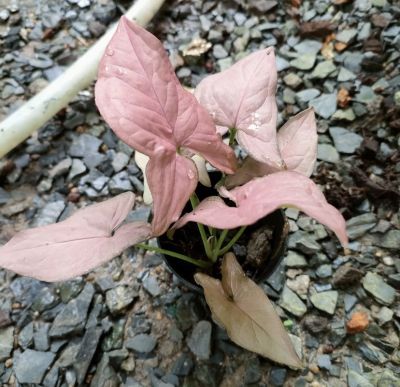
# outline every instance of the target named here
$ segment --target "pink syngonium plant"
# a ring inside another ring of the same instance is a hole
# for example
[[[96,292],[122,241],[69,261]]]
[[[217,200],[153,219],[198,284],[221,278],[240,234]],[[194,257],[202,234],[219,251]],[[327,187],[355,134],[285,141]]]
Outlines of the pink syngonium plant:
[[[347,243],[343,218],[339,212],[327,203],[316,185],[301,174],[310,175],[316,160],[316,129],[313,111],[309,109],[289,120],[276,135],[276,104],[275,100],[276,74],[274,53],[272,49],[265,49],[250,55],[225,71],[205,78],[194,92],[205,108],[200,105],[192,95],[180,86],[161,43],[150,33],[123,17],[108,47],[99,67],[99,76],[96,86],[96,102],[102,115],[121,139],[149,157],[146,174],[154,201],[151,233],[143,224],[117,227],[122,223],[121,208],[132,208],[133,199],[123,195],[79,211],[67,221],[22,232],[0,249],[0,265],[16,272],[49,281],[64,280],[91,270],[119,253],[130,244],[126,238],[119,238],[123,230],[130,230],[132,237],[131,244],[164,233],[176,219],[175,229],[188,221],[197,221],[217,228],[228,229],[251,224],[279,207],[295,206],[334,230],[343,244]],[[193,212],[178,220],[182,210],[197,185],[198,170],[190,157],[197,152],[225,174],[234,172],[236,163],[233,150],[225,144],[217,133],[211,115],[217,124],[236,130],[238,140],[255,159],[246,160],[237,173],[227,177],[233,181],[243,171],[247,171],[246,179],[234,185],[246,184],[231,191],[221,187],[220,192],[234,201],[238,207],[227,207],[220,198],[208,198]],[[95,240],[102,248],[97,254],[87,254]],[[283,166],[293,172],[281,172]]]
[[[96,103],[103,117],[119,138],[149,158],[145,171],[153,202],[153,224],[142,222],[125,223],[125,219],[134,205],[134,194],[125,193],[105,201],[79,210],[65,221],[20,232],[0,249],[0,267],[45,281],[60,281],[84,274],[116,256],[128,247],[166,232],[174,221],[173,229],[184,226],[188,221],[197,222],[205,250],[202,260],[147,245],[142,247],[186,260],[202,268],[210,267],[222,258],[221,280],[211,278],[206,273],[197,273],[195,279],[203,288],[214,319],[226,328],[229,335],[236,343],[279,362],[295,367],[302,366],[271,303],[257,285],[246,277],[232,253],[227,254],[235,239],[246,227],[281,207],[296,207],[334,231],[343,245],[347,244],[344,219],[338,210],[328,204],[318,187],[309,179],[316,160],[317,135],[314,113],[309,109],[293,117],[276,133],[277,109],[275,99],[277,73],[273,49],[264,49],[250,55],[223,72],[205,78],[196,89],[194,96],[181,87],[160,41],[144,29],[122,17],[101,61],[95,91]],[[219,196],[209,197],[199,203],[194,192],[198,183],[199,171],[204,175],[204,164],[193,162],[199,155],[225,175],[218,185]],[[224,126],[230,133],[230,146],[236,139],[249,155],[237,172],[235,154],[232,148],[224,143],[220,134]],[[179,218],[183,209],[190,198],[195,210]],[[234,237],[223,246],[229,230],[239,228]],[[236,204],[232,207],[227,206],[222,198],[228,198]],[[142,167],[148,160],[141,158]]]

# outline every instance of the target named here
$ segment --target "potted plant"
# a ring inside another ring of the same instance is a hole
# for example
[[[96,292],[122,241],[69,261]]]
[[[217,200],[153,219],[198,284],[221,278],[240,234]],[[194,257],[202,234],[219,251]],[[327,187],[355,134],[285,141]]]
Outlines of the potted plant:
[[[316,159],[317,134],[313,111],[309,109],[293,117],[276,133],[277,108],[275,103],[276,69],[273,49],[260,50],[246,57],[225,71],[205,78],[196,89],[194,96],[179,84],[162,44],[149,32],[122,17],[101,61],[95,90],[96,104],[105,120],[123,141],[145,156],[137,155],[138,163],[142,165],[151,196],[146,191],[145,198],[153,201],[152,224],[144,222],[123,223],[134,204],[134,193],[127,192],[105,201],[82,209],[63,222],[20,232],[0,249],[0,266],[20,274],[46,281],[62,281],[84,274],[121,253],[124,249],[135,244],[145,249],[159,251],[171,257],[185,261],[196,267],[195,281],[202,287],[215,321],[222,325],[235,343],[280,363],[301,368],[301,363],[279,318],[262,289],[245,274],[232,251],[232,247],[246,229],[281,207],[294,206],[334,231],[344,246],[347,242],[344,220],[339,211],[327,203],[319,188],[309,179]],[[149,239],[167,234],[174,239],[173,233],[191,222],[195,223],[205,249],[195,257],[142,243]],[[195,193],[199,180],[207,186],[210,182],[205,165],[206,161],[221,173],[214,186],[215,194],[200,201]],[[238,169],[234,149],[235,141],[249,154]],[[191,202],[192,210],[180,216],[187,202]],[[221,137],[229,132],[229,144],[225,143]],[[209,276],[218,271],[220,279]]]
[[[278,209],[249,226],[237,229],[227,230],[222,236],[226,242],[222,245],[217,257],[217,261],[206,270],[209,275],[220,278],[220,260],[224,254],[223,250],[233,250],[240,264],[248,277],[258,283],[268,278],[277,268],[282,260],[286,251],[289,228],[289,224],[282,209]],[[158,245],[163,249],[160,251],[170,250],[200,259],[204,257],[205,250],[204,243],[196,223],[190,222],[184,226],[174,231],[172,239],[168,233],[158,237]],[[203,293],[202,288],[196,282],[195,278],[198,268],[192,264],[172,257],[167,254],[163,254],[164,261],[170,270],[188,287],[196,292]],[[221,173],[212,170],[209,174],[210,187],[199,183],[195,191],[196,196],[201,200],[218,195],[218,191],[213,187],[221,180]],[[219,233],[217,229],[205,228],[206,237],[211,244],[212,250],[218,242],[216,238]],[[189,202],[183,210],[183,214],[191,212],[192,206]]]

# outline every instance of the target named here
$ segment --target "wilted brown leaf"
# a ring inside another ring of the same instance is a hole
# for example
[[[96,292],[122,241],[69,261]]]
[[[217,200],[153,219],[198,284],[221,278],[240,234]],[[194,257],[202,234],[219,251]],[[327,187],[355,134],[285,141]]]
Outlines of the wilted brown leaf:
[[[335,46],[336,51],[340,52],[344,51],[347,47],[347,44],[342,42],[337,42],[336,41]]]
[[[363,50],[366,51],[370,51],[379,54],[383,52],[384,51],[384,47],[381,41],[377,39],[372,38],[368,38],[370,39],[365,40],[363,44]]]
[[[321,21],[316,21],[308,22],[300,24],[299,32],[302,37],[323,37],[330,34],[335,30],[336,26],[335,24],[328,20],[325,20]]]
[[[371,17],[372,24],[376,27],[381,28],[386,28],[390,23],[390,18],[385,17],[383,14],[377,13],[375,15],[374,13]]]
[[[0,183],[1,181],[1,180],[14,170],[15,166],[15,165],[14,161],[6,159],[2,160],[0,160]]]
[[[232,341],[244,348],[280,363],[296,368],[301,368],[302,364],[295,351],[288,335],[280,319],[263,290],[245,275],[241,267],[232,253],[228,253],[224,257],[221,270],[222,274],[222,282],[203,273],[196,273],[195,281],[203,287],[207,302],[212,312],[213,319],[225,328]]]
[[[379,199],[385,197],[389,197],[393,198],[398,202],[400,196],[400,192],[395,184],[389,180],[379,177],[375,177],[375,180],[373,180],[366,174],[364,170],[358,167],[352,167],[351,174],[354,178],[358,186],[362,187],[367,190],[368,194],[375,199]]]
[[[337,5],[340,5],[348,3],[352,1],[353,0],[333,0],[333,3]]]
[[[335,37],[335,34],[330,34],[325,38],[321,51],[321,53],[325,59],[330,60],[334,58],[334,52],[333,41]]]
[[[348,106],[351,100],[351,98],[349,95],[349,93],[347,89],[341,88],[338,93],[337,95],[337,99],[338,105],[342,108],[344,108]]]
[[[334,41],[336,37],[336,34],[334,33],[333,33],[329,34],[329,35],[325,37],[324,42],[324,43],[328,43]]]
[[[189,44],[183,51],[182,53],[184,57],[189,56],[200,56],[206,52],[211,48],[212,44],[201,38],[194,38]]]
[[[252,0],[248,1],[246,0],[242,0],[238,2],[243,6],[243,8],[247,9],[252,12],[254,12],[260,14],[264,14],[272,9],[277,6],[278,2],[274,0]]]
[[[8,312],[4,310],[0,309],[0,328],[3,328],[11,324],[12,321],[11,320]]]
[[[346,323],[348,333],[353,334],[358,333],[363,331],[368,327],[369,321],[368,314],[364,312],[355,312],[351,317],[351,319]]]

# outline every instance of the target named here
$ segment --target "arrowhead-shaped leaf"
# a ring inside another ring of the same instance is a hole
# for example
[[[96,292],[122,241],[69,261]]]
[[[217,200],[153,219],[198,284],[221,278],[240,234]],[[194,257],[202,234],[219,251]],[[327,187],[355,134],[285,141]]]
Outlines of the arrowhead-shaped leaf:
[[[173,226],[178,229],[190,221],[197,222],[220,229],[230,229],[245,225],[250,225],[277,209],[283,207],[295,207],[334,231],[343,245],[347,245],[347,238],[344,218],[336,208],[328,204],[323,194],[312,180],[299,173],[286,171],[274,173],[270,175],[255,179],[242,186],[229,191],[229,198],[235,202],[237,207],[229,207],[216,197],[207,199],[200,203],[194,211],[185,215]]]
[[[235,168],[235,159],[234,152],[222,142],[221,138],[216,132],[215,125],[207,112],[197,101],[193,95],[182,88],[174,72],[161,42],[146,30],[122,17],[101,61],[95,91],[96,103],[103,117],[119,137],[129,145],[151,158],[161,156],[167,164],[162,165],[159,161],[150,160],[161,169],[156,176],[162,172],[171,177],[187,176],[192,174],[192,162],[183,162],[180,157],[172,157],[173,153],[184,153],[185,148],[202,156],[217,168],[227,173],[233,173]],[[147,173],[150,187],[154,202],[161,203],[171,202],[173,211],[159,205],[155,205],[154,223],[163,218],[163,229],[172,222],[171,216],[181,211],[187,202],[178,202],[190,196],[189,189],[195,187],[195,183],[187,185],[187,178],[181,181],[174,180],[174,185],[163,186]],[[160,224],[153,224],[154,229],[161,230]],[[175,166],[179,167],[179,171],[172,171]],[[178,193],[184,189],[184,194]],[[181,170],[186,167],[186,171]]]
[[[301,369],[302,365],[295,351],[288,335],[284,328],[280,319],[269,300],[261,288],[246,276],[232,253],[228,253],[224,257],[221,270],[222,274],[222,282],[205,274],[199,273],[195,275],[196,282],[203,287],[207,303],[211,309],[213,318],[216,322],[224,327],[232,341],[244,348],[282,364]]]
[[[278,132],[278,142],[280,153],[286,165],[287,169],[301,173],[308,177],[312,174],[316,160],[317,154],[318,137],[315,116],[313,108],[310,108],[299,113],[295,116],[289,119]]]
[[[178,219],[182,210],[181,203],[185,203],[189,200],[191,193],[195,190],[199,176],[198,170],[201,168],[201,174],[200,182],[211,185],[205,166],[205,161],[199,156],[192,156],[197,160],[192,160],[171,152],[162,152],[157,156],[154,155],[151,160],[145,155],[137,151],[135,153],[135,159],[138,165],[142,170],[144,177],[144,191],[143,198],[145,203],[149,204],[153,203],[151,191],[155,193],[155,198],[153,207],[154,215],[152,225],[153,235],[156,236],[163,234],[168,228],[170,224]],[[176,191],[174,200],[168,195],[163,193],[173,192],[174,188]]]
[[[318,140],[317,130],[314,112],[312,107],[299,113],[295,116],[289,119],[278,132],[277,136],[279,148],[284,164],[281,168],[273,167],[269,165],[255,160],[248,156],[242,165],[235,174],[227,177],[226,182],[227,187],[230,188],[244,184],[255,177],[261,177],[285,169],[295,171],[301,173],[306,176],[311,176],[316,161]]]
[[[147,165],[146,174],[148,182],[153,198],[153,209],[154,215],[152,225],[153,235],[158,236],[164,233],[168,228],[170,224],[178,219],[182,211],[183,207],[188,201],[190,196],[197,186],[198,178],[197,168],[191,159],[181,156],[174,152],[166,152],[160,151],[159,155],[152,157]]]
[[[26,230],[19,233],[0,249],[0,267],[13,271],[21,275],[33,277],[40,280],[52,282],[66,280],[84,274],[121,253],[126,248],[149,238],[151,233],[150,225],[142,222],[138,222],[121,225],[134,204],[134,194],[127,192],[106,201],[92,205],[78,211],[66,220],[56,224]]]
[[[241,60],[228,69],[220,73],[209,76],[202,80],[195,90],[195,95],[200,102],[208,111],[217,125],[237,129],[237,137],[238,141],[254,159],[271,165],[280,166],[282,162],[277,145],[276,132],[277,108],[275,98],[277,78],[277,72],[274,52],[271,47],[254,53]]]
[[[227,173],[232,173],[235,167],[235,157],[231,149],[225,145],[217,134],[213,121],[207,112],[197,101],[194,96],[180,85],[161,42],[154,36],[136,24],[129,21],[126,17],[122,17],[101,61],[95,91],[97,105],[102,115],[119,137],[134,148],[151,157],[160,145],[168,149],[186,147],[201,155],[217,168]]]

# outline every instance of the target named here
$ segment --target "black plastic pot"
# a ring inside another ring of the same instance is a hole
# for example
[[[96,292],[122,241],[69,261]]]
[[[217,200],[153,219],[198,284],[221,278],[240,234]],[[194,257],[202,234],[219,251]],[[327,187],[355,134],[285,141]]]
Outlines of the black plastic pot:
[[[256,282],[260,282],[268,278],[275,270],[279,265],[283,258],[286,250],[288,233],[289,229],[287,220],[282,210],[277,210],[254,224],[248,227],[238,242],[246,243],[246,238],[249,239],[249,236],[258,229],[267,227],[273,230],[272,235],[270,252],[263,259],[262,264],[257,267],[248,268],[244,267],[246,274]],[[197,227],[196,223],[190,222],[183,227],[175,232],[173,240],[171,240],[165,235],[158,237],[158,243],[161,248],[174,251],[199,259],[204,257],[204,251]],[[200,293],[203,292],[201,287],[197,285],[194,279],[194,274],[201,269],[194,265],[176,258],[164,255],[163,257],[166,264],[172,273],[176,275],[183,284],[189,288]],[[209,196],[216,195],[216,189],[205,187],[199,184],[196,190],[197,195],[201,200]],[[211,271],[206,272],[216,278],[220,278],[220,269],[217,263]],[[210,174],[210,176],[213,185],[217,183],[221,175],[218,171]],[[191,212],[191,207],[189,202],[183,212]],[[240,263],[240,257],[237,257]]]

